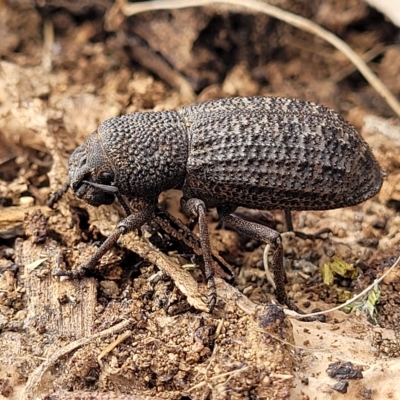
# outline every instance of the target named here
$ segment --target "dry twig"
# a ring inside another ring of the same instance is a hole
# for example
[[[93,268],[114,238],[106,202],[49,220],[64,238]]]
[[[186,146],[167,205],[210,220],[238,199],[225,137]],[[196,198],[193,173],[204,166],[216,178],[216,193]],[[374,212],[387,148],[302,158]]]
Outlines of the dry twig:
[[[107,337],[127,328],[133,323],[134,320],[128,319],[112,327],[92,335],[88,337],[77,340],[58,350],[44,362],[35,370],[31,374],[20,398],[22,400],[31,400],[35,398],[37,390],[41,383],[44,375],[48,369],[58,361],[62,357],[74,350],[88,344],[97,339]]]

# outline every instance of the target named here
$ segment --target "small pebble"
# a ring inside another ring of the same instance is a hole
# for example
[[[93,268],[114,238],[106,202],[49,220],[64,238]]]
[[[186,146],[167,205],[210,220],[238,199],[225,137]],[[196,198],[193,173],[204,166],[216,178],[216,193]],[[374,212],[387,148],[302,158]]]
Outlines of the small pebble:
[[[301,285],[297,283],[296,283],[292,285],[292,291],[296,293],[301,291]]]
[[[102,288],[105,295],[110,297],[114,298],[118,296],[119,290],[118,285],[113,281],[102,281],[101,280],[100,285]]]
[[[253,286],[250,285],[243,289],[243,294],[246,295],[247,295],[253,291]]]
[[[349,383],[350,382],[342,380],[344,381],[341,381],[332,386],[333,389],[341,393],[347,393],[348,385],[349,387]]]
[[[23,207],[30,207],[34,205],[34,198],[29,196],[24,196],[20,197],[20,206]]]

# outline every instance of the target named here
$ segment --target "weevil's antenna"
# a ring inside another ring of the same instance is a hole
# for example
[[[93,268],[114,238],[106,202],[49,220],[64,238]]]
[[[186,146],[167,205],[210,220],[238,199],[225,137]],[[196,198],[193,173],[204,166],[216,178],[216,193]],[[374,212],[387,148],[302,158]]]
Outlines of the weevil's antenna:
[[[106,185],[88,181],[84,180],[81,182],[83,183],[99,189],[106,193],[114,194],[115,195],[119,193],[118,188],[114,186],[110,185]]]

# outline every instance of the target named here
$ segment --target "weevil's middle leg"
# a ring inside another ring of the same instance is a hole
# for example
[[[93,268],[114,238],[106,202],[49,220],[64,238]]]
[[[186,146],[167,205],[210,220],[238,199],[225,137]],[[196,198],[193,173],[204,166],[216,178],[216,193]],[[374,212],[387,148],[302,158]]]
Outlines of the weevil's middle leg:
[[[193,250],[194,254],[201,256],[203,256],[203,250],[199,238],[183,222],[169,213],[159,205],[157,205],[155,214],[153,219],[159,227],[169,235],[181,242]],[[217,252],[211,249],[213,260],[213,272],[226,281],[231,282],[234,280],[235,276],[233,269]]]
[[[193,198],[187,200],[182,198],[180,203],[185,214],[189,216],[197,216],[198,218],[200,243],[203,251],[204,269],[204,273],[208,289],[209,289],[209,310],[212,311],[216,303],[217,295],[216,290],[216,286],[214,277],[213,262],[210,240],[206,215],[206,208],[205,204],[202,200]]]

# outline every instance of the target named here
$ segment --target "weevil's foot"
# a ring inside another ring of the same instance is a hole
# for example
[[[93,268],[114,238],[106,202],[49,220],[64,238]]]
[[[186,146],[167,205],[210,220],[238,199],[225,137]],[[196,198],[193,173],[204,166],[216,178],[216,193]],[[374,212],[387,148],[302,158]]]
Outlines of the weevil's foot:
[[[215,307],[217,299],[217,293],[216,286],[214,278],[214,276],[210,276],[207,280],[207,284],[208,292],[207,300],[208,310],[211,315]]]
[[[206,278],[207,287],[208,291],[207,301],[209,313],[212,314],[213,311],[215,307],[217,299],[217,290],[215,281],[213,273],[207,277]]]
[[[73,279],[79,279],[85,276],[87,272],[87,269],[82,266],[74,270],[56,270],[53,272],[53,276],[57,276],[62,277],[60,276],[65,276],[69,277]]]
[[[211,293],[208,299],[208,310],[211,315],[215,307],[217,298],[216,294],[212,293]]]
[[[322,322],[322,323],[326,322],[326,316],[324,315],[317,315],[319,316],[307,317],[301,318],[301,321],[310,322]],[[306,314],[306,313],[299,309],[293,302],[288,299],[285,299],[287,300],[283,303],[291,310],[294,311],[299,314],[303,315]]]
[[[326,316],[324,315],[320,315],[316,316],[308,317],[301,318],[303,317],[299,317],[300,321],[309,322],[318,322],[325,323],[326,321]],[[302,312],[298,314],[305,314]]]
[[[308,234],[298,231],[294,231],[294,233],[297,237],[301,239],[317,240],[327,240],[332,232],[333,231],[329,228],[324,228],[319,231],[313,234]]]

